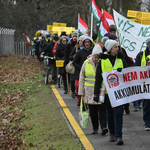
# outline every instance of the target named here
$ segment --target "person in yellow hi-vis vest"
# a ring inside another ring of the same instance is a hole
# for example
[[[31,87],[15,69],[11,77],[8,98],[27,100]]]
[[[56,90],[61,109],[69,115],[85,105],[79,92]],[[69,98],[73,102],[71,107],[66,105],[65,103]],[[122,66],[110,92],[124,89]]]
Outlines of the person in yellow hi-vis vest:
[[[97,66],[98,62],[98,55],[103,52],[102,51],[101,47],[98,43],[94,48],[92,52],[92,55],[88,56],[88,57],[84,62],[81,69],[79,79],[79,89],[78,94],[84,97],[84,100],[87,105],[88,105],[90,116],[92,123],[93,129],[92,134],[97,134],[98,132],[99,124],[100,122],[101,130],[102,130],[101,134],[104,135],[108,132],[107,126],[106,115],[106,110],[105,105],[100,102],[95,102],[93,99],[94,94],[95,76]]]
[[[135,67],[136,66],[150,66],[150,37],[146,42],[147,48],[146,46],[146,50],[143,51],[138,53],[136,57]],[[150,131],[150,100],[148,99],[144,99],[142,104],[143,106],[143,120],[145,124],[145,131]]]
[[[121,71],[123,67],[124,68],[128,66],[124,58],[124,56],[121,52],[117,51],[119,50],[118,46],[118,42],[114,40],[108,39],[105,43],[105,45],[104,45],[107,51],[107,54],[101,53],[99,59],[100,57],[100,60],[97,67],[95,84],[94,91],[94,101],[98,102],[99,100],[99,96],[101,85],[104,84],[102,73],[105,72],[112,71],[113,69],[116,70]],[[105,93],[105,98],[104,103],[106,107],[107,112],[108,130],[109,128],[110,138],[110,142],[115,142],[116,140],[116,145],[123,145],[124,143],[122,139],[122,135],[123,117],[123,105],[113,108],[112,107],[108,96],[107,89]]]

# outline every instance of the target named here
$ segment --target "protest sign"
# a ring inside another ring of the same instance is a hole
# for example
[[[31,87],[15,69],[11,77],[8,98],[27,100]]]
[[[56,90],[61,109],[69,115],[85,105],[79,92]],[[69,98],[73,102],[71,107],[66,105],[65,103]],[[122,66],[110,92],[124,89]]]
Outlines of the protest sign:
[[[140,67],[136,66],[137,67],[131,67],[122,69],[121,73],[116,70],[110,71],[111,72],[106,72],[102,74],[108,94],[112,107],[114,107],[128,103],[130,103],[130,102],[142,99],[150,99],[150,66],[143,67],[139,66]]]
[[[150,25],[150,18],[139,18],[137,19],[136,17],[135,19],[131,19],[129,20],[133,21],[137,23],[148,25]]]
[[[150,13],[148,12],[144,12],[131,10],[128,10],[127,15],[127,17],[131,17],[140,18],[150,18]]]
[[[114,15],[114,19],[119,33],[119,37],[120,39],[121,45],[126,51],[129,57],[131,57],[135,58],[137,54],[141,51],[145,50],[146,48],[146,42],[149,37],[150,39],[150,26],[148,25],[139,24],[128,19],[118,13],[114,10],[113,9]]]

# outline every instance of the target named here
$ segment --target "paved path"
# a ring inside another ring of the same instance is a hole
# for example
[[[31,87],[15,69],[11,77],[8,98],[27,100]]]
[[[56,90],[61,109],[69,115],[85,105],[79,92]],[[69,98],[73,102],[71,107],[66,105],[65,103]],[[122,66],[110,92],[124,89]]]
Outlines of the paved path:
[[[62,100],[61,101],[62,105],[66,105],[67,106],[62,106],[69,110],[73,116],[74,117],[70,117],[70,115],[66,115],[66,116],[68,119],[72,127],[78,136],[79,136],[82,143],[85,147],[87,144],[86,149],[93,150],[91,149],[98,150],[150,150],[150,131],[144,131],[144,123],[142,119],[142,109],[140,110],[139,108],[137,112],[134,112],[132,103],[130,103],[130,115],[126,115],[124,112],[123,121],[123,137],[124,145],[122,146],[115,145],[115,142],[109,142],[109,134],[107,134],[104,136],[103,137],[100,133],[101,132],[99,129],[99,133],[95,135],[91,134],[92,128],[91,121],[89,118],[89,123],[87,128],[85,129],[82,128],[79,124],[78,114],[79,112],[79,106],[76,105],[77,99],[75,98],[74,100],[71,96],[70,97],[71,93],[70,91],[70,95],[64,94],[62,93],[64,92],[61,84],[61,88],[59,88],[56,84],[55,86],[51,85],[52,91],[54,92],[55,90],[55,95],[57,95],[57,98]],[[82,132],[82,130],[84,135],[81,136]],[[75,123],[71,121],[74,119]],[[74,118],[72,119],[70,119],[70,121],[69,118]],[[85,139],[84,137],[85,135],[86,138]],[[69,111],[68,113],[65,114],[69,114]],[[84,140],[81,140],[81,139],[83,139],[84,138]],[[89,143],[87,142],[88,140],[89,142]],[[75,124],[77,123],[78,125]],[[58,94],[57,92],[58,90]]]

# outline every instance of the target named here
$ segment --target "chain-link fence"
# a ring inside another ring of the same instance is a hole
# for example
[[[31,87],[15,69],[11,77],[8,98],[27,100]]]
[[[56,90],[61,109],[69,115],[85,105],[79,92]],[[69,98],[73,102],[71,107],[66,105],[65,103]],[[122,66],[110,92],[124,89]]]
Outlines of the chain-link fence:
[[[10,53],[15,52],[14,39],[14,34],[15,30],[14,29],[2,28],[0,26],[0,55],[6,54]]]

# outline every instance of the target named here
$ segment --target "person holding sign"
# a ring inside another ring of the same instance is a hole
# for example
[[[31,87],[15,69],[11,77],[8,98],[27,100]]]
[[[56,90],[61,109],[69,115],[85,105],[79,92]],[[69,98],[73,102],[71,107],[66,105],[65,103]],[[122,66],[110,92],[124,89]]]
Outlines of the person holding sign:
[[[124,68],[127,67],[127,64],[122,53],[120,51],[119,53],[118,42],[114,40],[108,39],[105,43],[105,45],[104,45],[107,51],[107,54],[101,53],[99,57],[100,59],[100,61],[99,61],[96,73],[96,77],[94,91],[94,101],[98,102],[99,100],[99,96],[101,85],[101,84],[105,84],[103,80],[102,73],[110,71],[115,70],[121,71],[123,67]],[[105,99],[104,103],[106,107],[107,113],[108,126],[110,135],[110,142],[116,142],[117,145],[123,145],[124,143],[122,139],[122,135],[123,117],[123,105],[113,108],[112,109],[106,88],[105,91]]]
[[[146,50],[143,51],[138,53],[136,57],[135,67],[136,66],[150,66],[150,37],[146,42],[147,48],[146,46]],[[145,123],[145,131],[150,131],[150,100],[148,99],[144,99],[143,102],[143,120]]]

